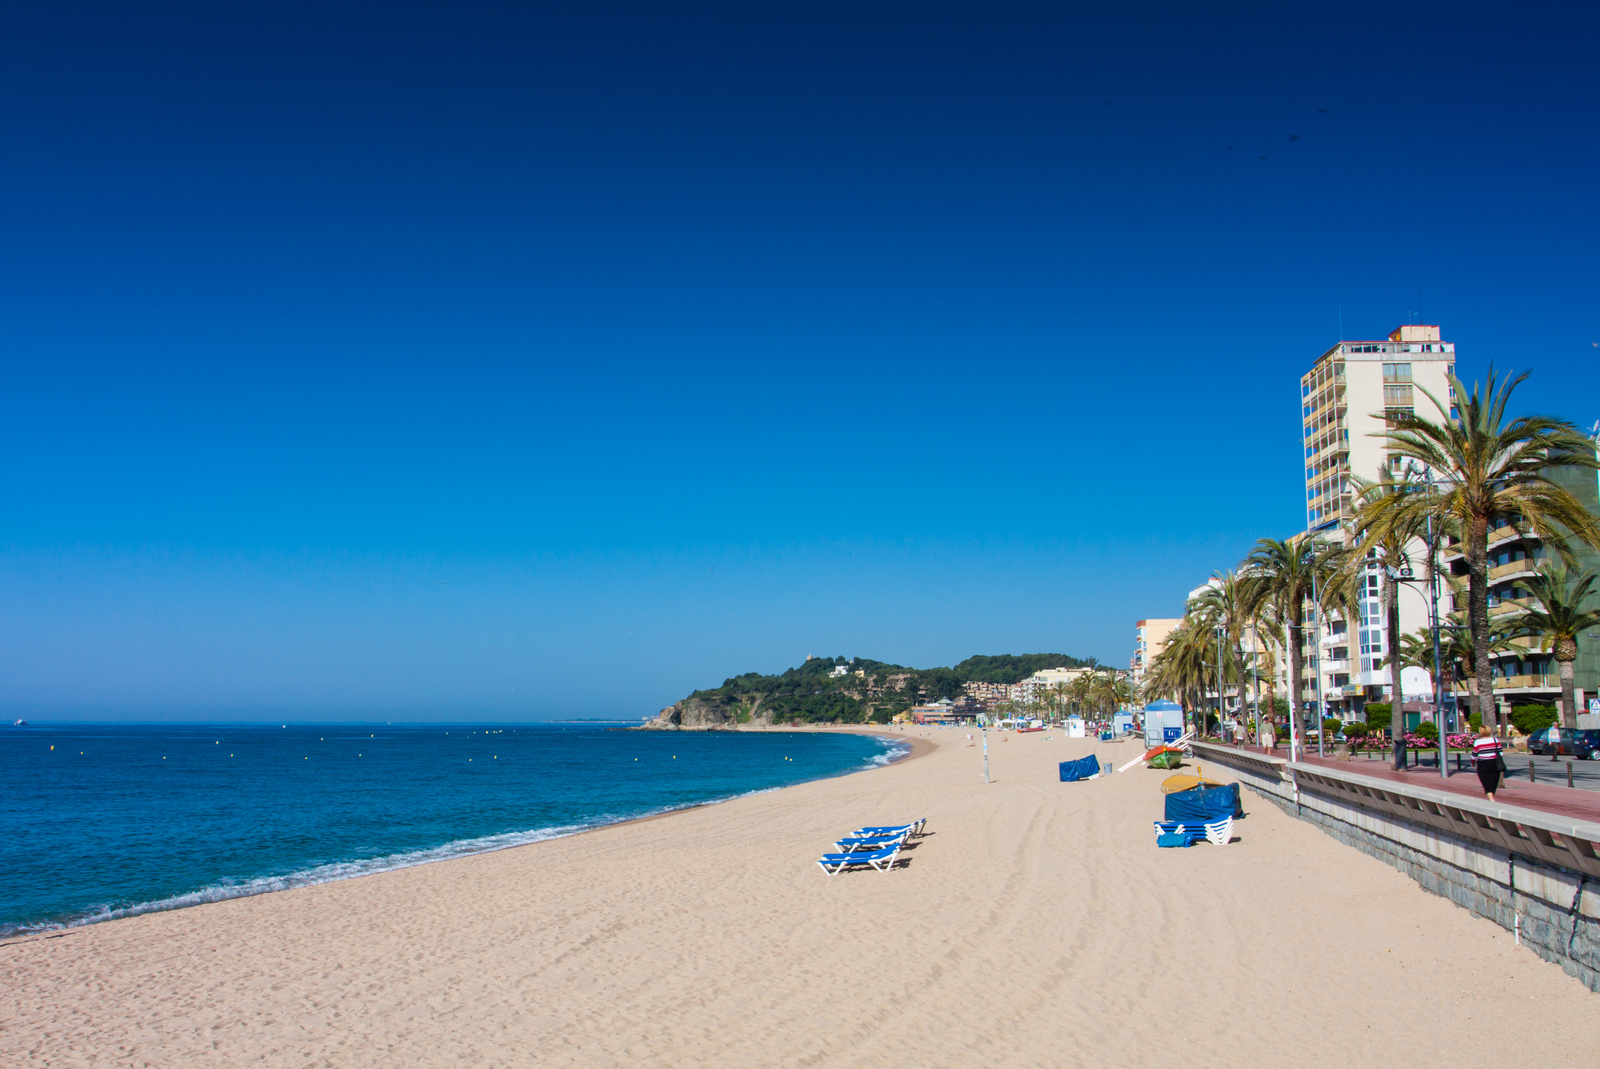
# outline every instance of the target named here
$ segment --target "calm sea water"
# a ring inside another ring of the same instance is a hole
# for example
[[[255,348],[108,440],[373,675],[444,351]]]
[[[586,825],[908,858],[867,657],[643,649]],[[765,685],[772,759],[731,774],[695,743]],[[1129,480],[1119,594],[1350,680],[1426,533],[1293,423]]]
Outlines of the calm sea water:
[[[79,725],[0,727],[0,933],[85,922],[326,881],[551,838],[598,825],[852,771],[891,759],[903,745],[852,734],[638,732],[589,726]]]

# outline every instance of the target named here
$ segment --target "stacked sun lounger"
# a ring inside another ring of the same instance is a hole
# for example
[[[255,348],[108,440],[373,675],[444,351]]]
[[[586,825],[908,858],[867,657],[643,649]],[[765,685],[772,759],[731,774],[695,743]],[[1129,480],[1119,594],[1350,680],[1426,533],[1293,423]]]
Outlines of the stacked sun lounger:
[[[1218,845],[1227,845],[1231,837],[1233,818],[1229,816],[1209,823],[1166,821],[1154,821],[1154,825],[1158,845],[1189,847],[1203,840]]]
[[[824,871],[833,876],[851,867],[868,867],[885,873],[894,866],[898,853],[907,839],[920,833],[925,822],[923,818],[908,824],[891,826],[869,826],[861,828],[833,843],[836,852],[825,853],[818,862]]]

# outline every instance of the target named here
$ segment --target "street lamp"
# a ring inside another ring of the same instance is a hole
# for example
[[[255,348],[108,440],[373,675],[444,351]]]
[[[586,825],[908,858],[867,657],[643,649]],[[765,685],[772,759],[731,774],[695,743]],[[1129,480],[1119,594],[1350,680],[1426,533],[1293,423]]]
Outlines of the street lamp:
[[[1223,642],[1226,630],[1223,625],[1219,624],[1214,627],[1217,640],[1217,685],[1218,689],[1217,700],[1217,714],[1219,737],[1222,731],[1224,696],[1223,657]]]
[[[1440,633],[1439,594],[1437,552],[1438,538],[1431,509],[1426,516],[1426,543],[1428,556],[1429,620],[1433,649],[1434,670],[1433,674],[1435,722],[1438,729],[1438,764],[1441,778],[1447,778],[1447,744],[1448,728],[1444,718],[1442,660]],[[1408,463],[1406,473],[1407,483],[1414,478],[1426,488],[1430,498],[1435,490],[1435,481],[1430,467],[1425,467],[1419,471],[1413,463]],[[1394,581],[1410,584],[1417,583],[1408,557],[1402,559],[1400,568],[1390,575]],[[1404,722],[1403,693],[1394,696],[1394,700],[1400,703],[1402,726]],[[1398,657],[1399,650],[1389,650],[1389,657]],[[1396,749],[1400,752],[1398,739]]]
[[[1321,662],[1321,618],[1319,597],[1317,587],[1316,557],[1313,551],[1312,588],[1312,609],[1314,630],[1313,657],[1316,663],[1314,671],[1318,732],[1318,758],[1325,757],[1325,730],[1321,723],[1327,719],[1326,704],[1321,682],[1323,666]]]
[[[1252,621],[1251,630],[1251,661],[1253,696],[1252,705],[1253,709],[1254,733],[1251,737],[1254,742],[1259,742],[1260,736],[1260,713],[1259,706],[1260,688],[1258,670],[1260,655],[1260,643],[1259,630]]]

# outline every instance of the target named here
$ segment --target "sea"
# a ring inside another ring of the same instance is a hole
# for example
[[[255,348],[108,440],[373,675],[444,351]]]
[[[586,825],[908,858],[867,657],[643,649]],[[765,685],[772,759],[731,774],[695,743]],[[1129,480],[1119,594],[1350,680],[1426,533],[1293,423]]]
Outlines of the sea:
[[[907,742],[848,733],[639,731],[598,724],[400,725],[80,724],[0,726],[0,936],[70,926],[336,880],[537,842],[609,824],[842,774],[889,762],[909,750]]]

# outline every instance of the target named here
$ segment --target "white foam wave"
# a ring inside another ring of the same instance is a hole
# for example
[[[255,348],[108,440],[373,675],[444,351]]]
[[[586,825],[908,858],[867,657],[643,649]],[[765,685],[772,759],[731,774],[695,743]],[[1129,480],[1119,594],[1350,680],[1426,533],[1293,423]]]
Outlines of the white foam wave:
[[[866,763],[867,767],[880,767],[885,766],[906,756],[910,753],[912,748],[909,741],[879,737],[880,743],[885,746],[884,752],[871,756]]]

